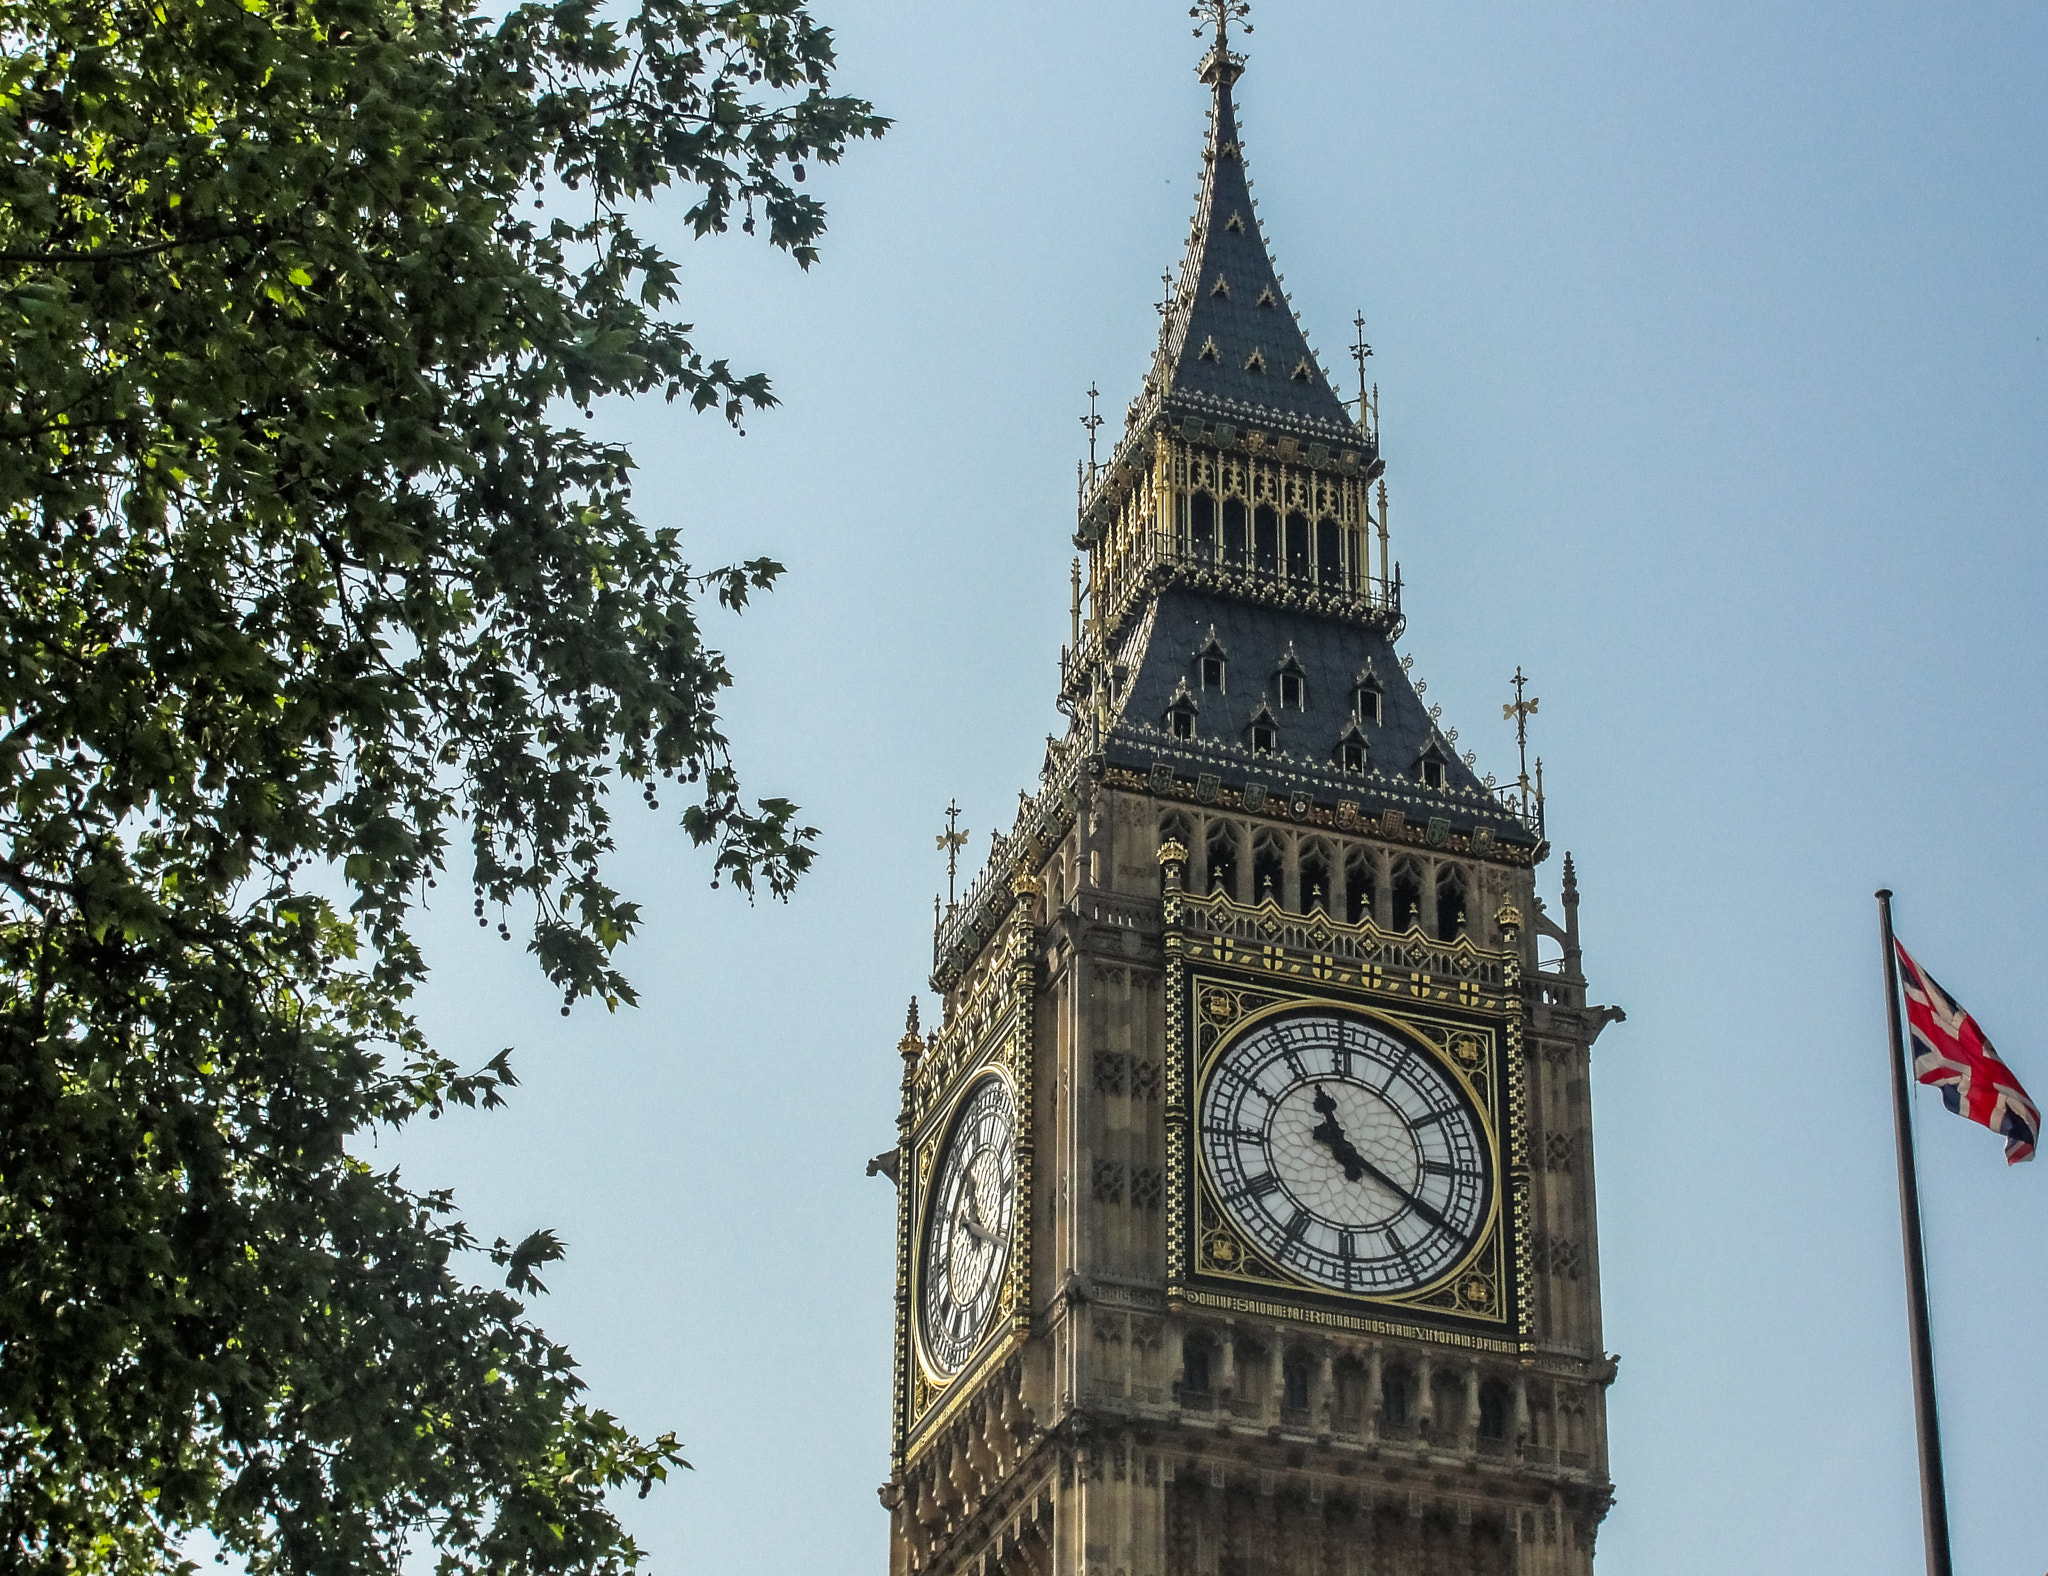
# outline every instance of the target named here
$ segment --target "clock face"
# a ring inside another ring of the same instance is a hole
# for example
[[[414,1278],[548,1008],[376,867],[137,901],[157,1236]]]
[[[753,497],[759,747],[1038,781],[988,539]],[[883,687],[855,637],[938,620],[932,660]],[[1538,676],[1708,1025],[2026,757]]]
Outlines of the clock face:
[[[1014,1101],[1008,1085],[1000,1077],[987,1076],[964,1099],[935,1170],[925,1220],[920,1281],[920,1323],[924,1350],[935,1367],[947,1374],[958,1371],[978,1345],[994,1311],[1010,1258],[1015,1188]]]
[[[1261,1020],[1223,1049],[1203,1090],[1199,1120],[1200,1147],[1211,1180],[1234,1224],[1274,1262],[1315,1285],[1342,1292],[1383,1295],[1412,1290],[1440,1277],[1464,1258],[1488,1224],[1493,1187],[1491,1151],[1478,1115],[1455,1079],[1430,1054],[1359,1015],[1312,1007]]]

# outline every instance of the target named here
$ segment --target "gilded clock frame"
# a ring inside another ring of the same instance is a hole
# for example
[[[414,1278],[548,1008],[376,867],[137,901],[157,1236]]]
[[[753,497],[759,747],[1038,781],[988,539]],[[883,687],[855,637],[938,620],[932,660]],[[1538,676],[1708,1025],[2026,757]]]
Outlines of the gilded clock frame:
[[[1455,986],[1421,971],[1404,974],[1378,967],[1339,967],[1328,953],[1298,954],[1283,944],[1250,948],[1182,925],[1189,898],[1179,890],[1175,863],[1162,851],[1170,872],[1166,897],[1168,1124],[1168,1297],[1181,1304],[1372,1334],[1409,1336],[1481,1350],[1519,1353],[1529,1348],[1531,1308],[1529,1201],[1519,955],[1512,945],[1496,954],[1460,941],[1458,949],[1500,966],[1498,989]],[[1207,1081],[1222,1050],[1267,1014],[1305,1008],[1334,1010],[1371,1020],[1431,1057],[1476,1109],[1494,1173],[1487,1225],[1471,1249],[1426,1285],[1394,1295],[1334,1291],[1271,1263],[1234,1226],[1206,1172],[1195,1127]],[[1325,920],[1324,925],[1395,943],[1368,922],[1343,928]],[[1247,907],[1212,896],[1191,901],[1249,916]],[[1231,1243],[1220,1261],[1217,1244]]]
[[[976,1367],[991,1339],[1004,1329],[1019,1289],[1011,1272],[1020,1234],[1015,1213],[1022,1204],[1022,1192],[1015,1183],[1015,1162],[1020,1094],[1005,1058],[983,1058],[959,1081],[930,1132],[918,1147],[917,1192],[912,1204],[912,1252],[910,1290],[913,1353],[919,1379],[933,1392],[945,1390]],[[1002,1285],[983,1332],[959,1367],[949,1372],[933,1360],[926,1347],[922,1303],[928,1230],[936,1192],[932,1182],[968,1103],[991,1078],[1006,1086],[1012,1106],[1012,1222]]]
[[[899,1167],[897,1375],[895,1462],[898,1468],[917,1458],[1028,1334],[1031,1312],[1034,1176],[1034,884],[1026,873],[1013,875],[1013,904],[1006,929],[995,938],[987,973],[923,1049],[908,1080]],[[984,1076],[994,1073],[1009,1085],[1013,1104],[1014,1191],[1009,1260],[995,1314],[975,1351],[950,1375],[939,1370],[925,1354],[918,1304],[922,1289],[924,1231],[932,1176],[964,1102]]]

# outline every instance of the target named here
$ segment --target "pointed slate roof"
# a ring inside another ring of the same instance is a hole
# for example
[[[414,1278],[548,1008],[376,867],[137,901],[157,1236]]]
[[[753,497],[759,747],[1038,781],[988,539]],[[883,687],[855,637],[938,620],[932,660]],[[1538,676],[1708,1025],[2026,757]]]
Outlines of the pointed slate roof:
[[[1360,450],[1370,447],[1310,350],[1267,249],[1253,205],[1231,91],[1244,63],[1219,40],[1202,63],[1201,74],[1214,93],[1195,224],[1145,392],[1132,410],[1132,428],[1142,428],[1153,414],[1271,430]]]

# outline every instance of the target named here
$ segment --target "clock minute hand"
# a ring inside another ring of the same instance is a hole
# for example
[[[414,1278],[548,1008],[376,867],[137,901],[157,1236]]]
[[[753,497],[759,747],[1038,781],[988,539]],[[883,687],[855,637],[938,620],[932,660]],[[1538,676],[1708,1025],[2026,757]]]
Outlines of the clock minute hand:
[[[1335,1115],[1336,1103],[1318,1084],[1313,1105],[1325,1118],[1311,1133],[1311,1138],[1324,1144],[1344,1169],[1348,1180],[1355,1182],[1368,1175],[1394,1193],[1424,1219],[1439,1228],[1446,1228],[1448,1223],[1442,1214],[1392,1178],[1362,1155],[1343,1133]]]

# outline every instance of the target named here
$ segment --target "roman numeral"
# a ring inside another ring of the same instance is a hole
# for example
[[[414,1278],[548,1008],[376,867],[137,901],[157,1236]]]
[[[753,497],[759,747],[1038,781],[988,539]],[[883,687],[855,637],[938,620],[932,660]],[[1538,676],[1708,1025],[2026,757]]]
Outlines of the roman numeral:
[[[1248,1180],[1238,1188],[1226,1190],[1226,1198],[1231,1202],[1236,1203],[1251,1199],[1261,1199],[1280,1187],[1280,1180],[1276,1173],[1270,1171]]]
[[[1307,1210],[1298,1208],[1285,1229],[1285,1239],[1290,1243],[1297,1241],[1303,1236],[1312,1218]]]
[[[1475,1172],[1468,1168],[1438,1161],[1425,1161],[1421,1167],[1425,1173],[1439,1176],[1472,1178],[1476,1176]]]
[[[1449,1120],[1455,1113],[1448,1110],[1437,1110],[1409,1123],[1411,1130],[1417,1130]]]

